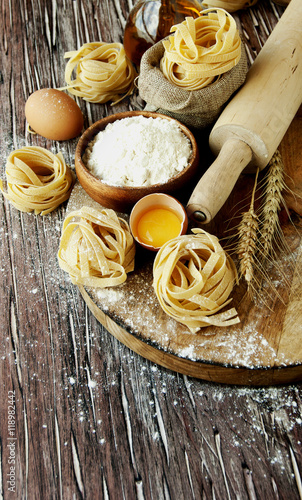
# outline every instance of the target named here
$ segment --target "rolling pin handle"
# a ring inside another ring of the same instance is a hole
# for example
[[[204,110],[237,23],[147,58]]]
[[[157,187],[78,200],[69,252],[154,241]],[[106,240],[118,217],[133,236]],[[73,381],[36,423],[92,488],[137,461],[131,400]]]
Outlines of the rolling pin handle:
[[[209,223],[214,217],[226,201],[237,181],[241,173],[250,162],[252,158],[252,151],[249,145],[240,139],[236,138],[229,138],[223,145],[218,156],[199,181],[192,194],[188,202],[186,209],[189,218],[196,222],[205,223]]]

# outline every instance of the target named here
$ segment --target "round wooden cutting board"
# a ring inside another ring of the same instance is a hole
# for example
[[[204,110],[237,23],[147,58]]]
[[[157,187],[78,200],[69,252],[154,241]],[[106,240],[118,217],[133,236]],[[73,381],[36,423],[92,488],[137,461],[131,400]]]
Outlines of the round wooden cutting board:
[[[296,382],[302,380],[302,303],[301,284],[302,262],[302,226],[300,217],[294,216],[294,222],[287,219],[282,226],[283,238],[287,245],[286,249],[278,249],[276,259],[271,259],[266,268],[267,277],[263,280],[261,289],[256,297],[248,296],[244,282],[235,287],[232,293],[232,307],[236,308],[241,321],[236,325],[224,328],[210,326],[202,329],[197,334],[193,334],[185,327],[166,315],[159,305],[152,286],[152,270],[154,254],[137,247],[135,271],[129,274],[126,282],[119,286],[105,289],[79,288],[84,299],[92,313],[103,326],[121,342],[146,359],[177,372],[205,380],[222,383],[261,386]],[[227,229],[230,212],[230,206],[238,208],[239,201],[243,202],[245,193],[253,187],[254,176],[242,176],[235,187],[234,192],[223,209],[214,225],[204,227],[207,231],[218,235]],[[295,166],[301,152],[297,146],[300,140],[301,118],[298,125],[289,130],[280,147],[283,158]],[[68,204],[68,211],[78,209],[82,206],[100,206],[76,183]]]

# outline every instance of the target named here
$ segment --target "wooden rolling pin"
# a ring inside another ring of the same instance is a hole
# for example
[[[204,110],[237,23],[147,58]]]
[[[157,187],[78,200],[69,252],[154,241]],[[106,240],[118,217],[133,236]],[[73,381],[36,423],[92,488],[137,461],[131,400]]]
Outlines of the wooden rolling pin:
[[[209,142],[211,150],[218,156],[199,181],[190,198],[187,205],[188,216],[195,221],[206,223],[210,222],[226,201],[243,170],[250,173],[265,168],[276,150],[302,102],[302,0],[292,0],[288,6],[249,70],[244,84],[219,117],[210,134]]]

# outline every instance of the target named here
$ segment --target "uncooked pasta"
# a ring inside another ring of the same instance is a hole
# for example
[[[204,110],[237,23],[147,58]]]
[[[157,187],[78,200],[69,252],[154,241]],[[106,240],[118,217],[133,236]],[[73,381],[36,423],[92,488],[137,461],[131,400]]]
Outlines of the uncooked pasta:
[[[62,153],[54,154],[44,148],[35,146],[28,146],[14,151],[8,156],[6,167],[6,174],[7,192],[4,192],[3,184],[0,180],[0,187],[3,194],[17,209],[23,212],[30,212],[34,211],[35,214],[45,215],[51,212],[69,198],[74,182],[74,178],[72,172],[65,162]]]
[[[238,10],[248,8],[256,4],[258,0],[203,0],[202,5],[203,7],[208,8],[222,8],[228,11],[229,12],[234,12]]]
[[[69,213],[65,219],[63,225],[58,257],[60,267],[69,274],[73,283],[99,288],[115,286],[125,282],[128,273],[134,270],[135,245],[127,222],[110,209],[102,209],[98,210],[85,206],[80,209]]]
[[[169,241],[160,249],[155,258],[153,270],[153,284],[156,295],[164,312],[187,327],[195,334],[201,327],[212,325],[221,327],[232,325],[239,322],[237,311],[233,308],[221,313],[220,310],[230,303],[229,296],[237,279],[237,273],[233,261],[223,249],[220,244],[218,238],[201,229],[192,229],[193,234],[181,236]]]
[[[190,90],[199,90],[207,86],[224,73],[230,70],[239,62],[241,55],[241,39],[234,19],[225,9],[207,9],[202,11],[200,17],[196,18],[188,17],[181,23],[172,27],[171,31],[175,34],[162,42],[165,49],[164,54],[160,62],[160,68],[166,78],[175,85]]]
[[[89,102],[102,103],[113,101],[114,105],[133,91],[134,85],[134,80],[137,74],[130,60],[127,57],[123,45],[118,43],[92,42],[85,44],[78,50],[66,52],[64,57],[69,59],[65,69],[65,80],[67,84],[65,88],[72,94],[80,97]],[[76,75],[73,79],[73,71]]]

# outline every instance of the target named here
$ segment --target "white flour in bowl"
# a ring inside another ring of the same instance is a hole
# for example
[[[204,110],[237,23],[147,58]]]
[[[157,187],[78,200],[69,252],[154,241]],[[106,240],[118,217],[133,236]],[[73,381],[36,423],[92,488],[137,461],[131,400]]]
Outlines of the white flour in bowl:
[[[95,138],[88,146],[83,156],[83,161],[92,174],[101,179],[104,183],[115,186],[147,186],[166,182],[179,173],[187,166],[192,152],[191,142],[181,130],[177,123],[168,119],[147,117],[141,116],[127,117],[108,124],[105,129],[97,134]]]

